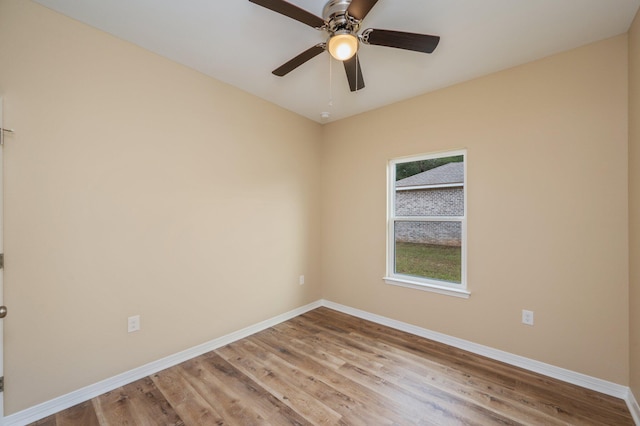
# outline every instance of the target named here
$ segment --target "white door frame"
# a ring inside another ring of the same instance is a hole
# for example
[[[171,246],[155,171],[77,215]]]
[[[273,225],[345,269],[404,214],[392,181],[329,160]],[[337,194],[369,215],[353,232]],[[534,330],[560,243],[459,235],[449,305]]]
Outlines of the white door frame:
[[[3,245],[4,235],[3,237],[4,231],[3,221],[4,215],[4,176],[3,155],[4,137],[9,133],[13,132],[3,127],[3,99],[0,95],[0,256],[3,258],[0,260],[2,264],[0,268],[0,305],[4,310],[3,301],[4,262],[4,249]],[[0,426],[4,425],[4,383],[3,352],[3,320],[0,318],[0,376],[2,379],[0,390]]]

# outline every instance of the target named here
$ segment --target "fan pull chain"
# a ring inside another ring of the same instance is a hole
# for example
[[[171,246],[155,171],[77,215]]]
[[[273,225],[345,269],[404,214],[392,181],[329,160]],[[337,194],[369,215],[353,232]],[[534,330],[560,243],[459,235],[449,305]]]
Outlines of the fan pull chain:
[[[328,105],[330,109],[333,105],[333,99],[332,90],[333,86],[332,79],[332,63],[333,63],[331,55],[327,55],[329,59],[329,100]]]
[[[326,122],[330,117],[333,104],[332,85],[333,87],[332,80],[332,60],[330,55],[326,55],[329,57],[329,77],[328,81],[329,87],[329,92],[328,107],[326,111],[321,112],[320,116],[322,122]]]

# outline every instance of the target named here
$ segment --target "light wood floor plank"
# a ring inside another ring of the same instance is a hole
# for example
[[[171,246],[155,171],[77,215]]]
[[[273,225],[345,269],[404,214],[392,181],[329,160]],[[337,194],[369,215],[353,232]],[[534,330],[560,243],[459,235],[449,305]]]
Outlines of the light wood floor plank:
[[[268,424],[267,420],[254,410],[250,401],[240,399],[233,389],[226,388],[216,377],[206,370],[198,369],[194,366],[196,361],[192,360],[183,364],[181,371],[184,376],[205,400],[219,412],[224,420],[232,424],[257,425],[263,425]]]
[[[162,393],[170,404],[186,425],[196,425],[211,426],[224,424],[223,416],[219,413],[197,392],[181,372],[183,367],[179,365],[175,367],[167,369],[153,375],[152,378],[156,386]]]
[[[246,338],[33,423],[38,426],[183,425],[187,426],[212,425],[462,425],[634,425],[624,401],[416,336],[324,308],[319,308]]]
[[[98,420],[101,425],[136,425],[136,418],[128,394],[123,387],[121,387],[97,397],[93,400],[93,404]]]
[[[304,352],[299,352],[287,345],[283,345],[280,341],[269,337],[268,333],[260,333],[251,337],[251,342],[257,346],[273,352],[275,356],[275,362],[284,366],[288,365],[296,366],[296,375],[300,387],[306,388],[310,394],[332,407],[342,415],[343,421],[349,424],[373,424],[391,424],[400,419],[406,418],[406,412],[396,402],[377,395],[373,395],[365,388],[339,374],[330,366],[324,366],[308,353]]]
[[[77,405],[56,415],[56,425],[73,425],[94,426],[98,426],[99,422],[94,409],[93,405],[91,401],[88,401]]]
[[[233,392],[239,400],[252,407],[255,412],[269,424],[289,425],[305,425],[310,424],[305,419],[276,397],[270,393],[257,383],[242,373],[216,353],[211,352],[193,360],[192,370],[206,371],[218,380],[223,387]]]
[[[329,401],[335,397],[336,401],[330,404],[345,417],[358,419],[354,413],[365,413],[364,420],[368,414],[377,424],[394,423],[401,419],[409,420],[405,407],[393,400],[380,395],[372,395],[367,388],[356,383],[336,371],[346,363],[344,362],[332,362],[335,358],[323,350],[321,351],[302,342],[288,339],[276,333],[272,329],[252,336],[252,340],[271,348],[282,358],[299,367],[307,376],[311,380],[319,380],[327,384],[328,388],[327,393],[314,395],[324,401]]]
[[[184,423],[164,396],[157,388],[149,376],[123,387],[123,390],[128,394],[131,410],[135,418],[135,424],[142,426],[158,426],[162,425],[169,426],[184,426]]]
[[[231,344],[217,351],[220,355],[249,377],[263,384],[266,389],[296,412],[313,424],[338,424],[343,416],[328,406],[321,400],[317,399],[307,391],[306,383],[302,384],[296,380],[296,371],[282,371],[286,369],[274,361],[274,356],[251,342],[249,338]]]

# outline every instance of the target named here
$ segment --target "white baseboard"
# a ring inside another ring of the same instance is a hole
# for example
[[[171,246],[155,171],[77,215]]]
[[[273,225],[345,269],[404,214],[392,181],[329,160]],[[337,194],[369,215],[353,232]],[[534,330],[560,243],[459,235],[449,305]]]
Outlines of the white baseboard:
[[[629,390],[626,400],[627,405],[633,417],[634,421],[636,425],[640,425],[640,406],[634,396],[633,391]]]
[[[36,421],[63,410],[91,399],[97,396],[138,380],[183,362],[241,339],[322,306],[322,301],[317,301],[221,337],[150,363],[62,396],[5,417],[4,418],[4,426],[22,426]]]
[[[325,300],[323,300],[322,305],[329,308],[354,316],[442,343],[515,366],[589,389],[625,400],[629,393],[629,388],[621,385],[530,359],[454,337],[381,316]]]
[[[325,300],[320,300],[197,346],[105,380],[8,416],[4,418],[4,426],[23,426],[41,419],[60,411],[91,399],[97,396],[193,358],[288,320],[304,313],[322,306],[357,317],[445,344],[570,383],[622,399],[626,401],[637,425],[640,425],[640,408],[632,393],[628,387],[603,380],[481,345],[378,315]]]

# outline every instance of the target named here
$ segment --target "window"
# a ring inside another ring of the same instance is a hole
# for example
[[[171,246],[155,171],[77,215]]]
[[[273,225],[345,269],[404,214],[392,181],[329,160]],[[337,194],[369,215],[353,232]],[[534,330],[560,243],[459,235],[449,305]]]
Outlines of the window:
[[[388,210],[387,275],[385,279],[386,283],[463,297],[469,297],[466,282],[466,150],[392,160],[389,162],[388,179]]]

